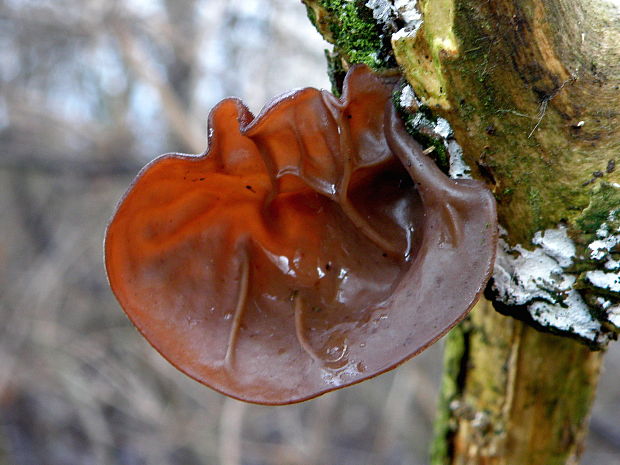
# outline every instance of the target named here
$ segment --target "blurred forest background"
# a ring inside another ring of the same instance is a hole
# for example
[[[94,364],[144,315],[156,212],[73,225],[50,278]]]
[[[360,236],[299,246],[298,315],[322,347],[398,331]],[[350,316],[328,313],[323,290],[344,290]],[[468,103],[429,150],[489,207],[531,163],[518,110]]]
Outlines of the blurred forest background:
[[[23,465],[151,464],[292,465],[425,465],[441,369],[440,343],[392,373],[300,405],[283,407],[261,407],[230,400],[192,381],[166,363],[130,325],[108,288],[102,262],[102,235],[116,203],[141,166],[159,154],[171,151],[198,153],[206,149],[206,118],[211,107],[224,96],[240,96],[255,113],[268,99],[291,88],[309,86],[329,88],[323,51],[327,46],[306,19],[304,6],[297,0],[0,0],[0,331],[0,464]],[[620,465],[620,344],[615,344],[608,355],[583,463],[589,465]]]

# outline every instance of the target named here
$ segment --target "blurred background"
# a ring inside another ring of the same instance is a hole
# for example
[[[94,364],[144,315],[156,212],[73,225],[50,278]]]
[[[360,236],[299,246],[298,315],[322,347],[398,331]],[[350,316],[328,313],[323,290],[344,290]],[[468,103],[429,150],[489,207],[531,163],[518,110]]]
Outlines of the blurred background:
[[[198,153],[206,149],[206,116],[218,100],[231,95],[241,97],[256,114],[268,99],[292,88],[309,86],[329,88],[323,51],[328,47],[308,22],[303,5],[297,0],[0,0],[0,465],[164,464],[279,465],[425,465],[441,371],[441,343],[392,373],[293,407],[264,407],[244,404],[224,397],[187,378],[165,362],[131,326],[108,289],[102,262],[102,235],[116,203],[141,166],[159,154],[171,151]],[[620,344],[614,345],[608,354],[583,463],[590,465],[620,465]]]

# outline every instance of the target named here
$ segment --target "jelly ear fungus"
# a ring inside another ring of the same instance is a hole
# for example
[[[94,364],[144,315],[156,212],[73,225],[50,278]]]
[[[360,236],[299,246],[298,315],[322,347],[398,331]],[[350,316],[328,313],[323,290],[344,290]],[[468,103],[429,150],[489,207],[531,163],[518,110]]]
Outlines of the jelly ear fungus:
[[[380,78],[364,66],[353,66],[347,75],[342,99],[310,87],[276,98],[255,118],[238,99],[225,99],[210,114],[209,150],[200,156],[166,154],[145,167],[122,199],[106,233],[105,260],[110,285],[129,318],[153,346],[176,367],[198,381],[236,399],[265,404],[285,404],[301,401],[372,377],[393,368],[426,348],[463,318],[476,301],[490,275],[497,238],[495,203],[491,193],[477,180],[449,180],[424,153],[419,144],[408,135],[390,100],[393,83]]]

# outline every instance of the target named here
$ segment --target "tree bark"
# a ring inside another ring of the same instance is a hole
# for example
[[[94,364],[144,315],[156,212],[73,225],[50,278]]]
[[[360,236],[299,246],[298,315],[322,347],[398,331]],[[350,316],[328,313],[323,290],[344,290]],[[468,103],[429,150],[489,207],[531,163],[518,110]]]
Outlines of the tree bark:
[[[446,342],[445,369],[440,404],[435,426],[435,440],[431,449],[431,464],[537,465],[576,464],[583,449],[590,409],[595,395],[603,354],[565,337],[542,333],[519,321],[499,315],[484,298],[472,313],[470,318],[450,333]]]
[[[620,324],[620,182],[620,120],[620,4],[611,0],[496,0],[492,1],[460,0],[381,1],[303,0],[316,27],[334,46],[330,67],[337,86],[339,71],[360,60],[381,71],[394,66],[392,56],[423,105],[448,120],[474,177],[485,180],[497,198],[500,223],[504,231],[494,277],[485,295],[469,318],[449,335],[446,347],[444,384],[432,454],[433,464],[575,464],[580,454],[606,343],[617,336]],[[554,265],[548,276],[533,276],[541,262]],[[544,242],[560,236],[566,238],[554,244]]]

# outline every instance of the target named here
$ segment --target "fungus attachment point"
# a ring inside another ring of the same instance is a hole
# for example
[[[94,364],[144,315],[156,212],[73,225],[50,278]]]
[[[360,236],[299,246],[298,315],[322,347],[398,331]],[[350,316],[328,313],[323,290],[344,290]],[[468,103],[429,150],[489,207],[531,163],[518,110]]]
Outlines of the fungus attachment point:
[[[342,98],[308,87],[274,100],[255,118],[238,99],[225,99],[210,114],[209,150],[200,156],[172,154],[161,156],[142,170],[120,203],[106,234],[105,262],[112,289],[130,319],[155,348],[175,366],[198,381],[235,398],[264,404],[285,404],[304,400],[385,372],[425,349],[465,316],[479,296],[491,272],[497,236],[495,205],[490,193],[479,181],[447,179],[408,134],[390,102],[392,87],[364,66],[353,66],[347,75]]]

